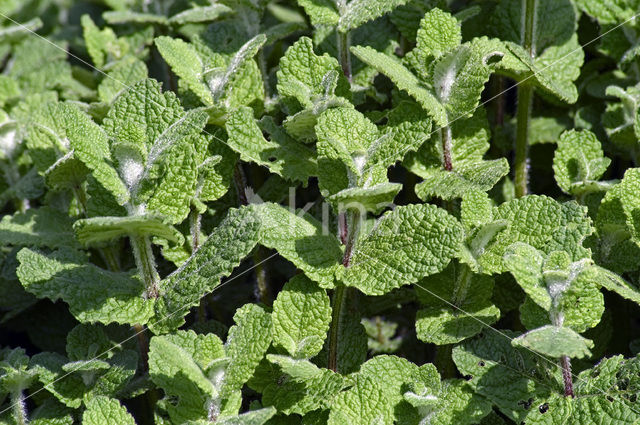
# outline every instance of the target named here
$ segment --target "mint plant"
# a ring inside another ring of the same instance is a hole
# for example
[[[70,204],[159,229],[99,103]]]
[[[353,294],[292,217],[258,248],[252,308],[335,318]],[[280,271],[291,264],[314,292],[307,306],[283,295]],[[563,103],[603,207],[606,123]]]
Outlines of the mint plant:
[[[595,1],[573,0],[444,1],[436,0],[163,1],[111,0],[64,2],[41,0],[5,3],[0,10],[0,398],[0,424],[332,425],[355,424],[634,424],[640,422],[640,227],[639,222],[640,56],[637,0]]]

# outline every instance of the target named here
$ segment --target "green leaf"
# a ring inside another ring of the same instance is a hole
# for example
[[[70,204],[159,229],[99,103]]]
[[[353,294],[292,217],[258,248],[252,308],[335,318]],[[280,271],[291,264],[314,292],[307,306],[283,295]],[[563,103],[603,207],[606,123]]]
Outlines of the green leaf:
[[[213,105],[213,98],[211,92],[204,79],[207,69],[206,63],[203,61],[198,52],[192,45],[180,39],[174,39],[167,36],[160,36],[153,41],[164,59],[169,65],[174,73],[178,76],[187,84],[188,88],[196,94],[206,105]]]
[[[406,4],[408,0],[389,0],[381,2],[374,0],[352,0],[347,5],[345,10],[341,12],[337,28],[341,32],[347,32],[359,27],[365,23],[376,19],[383,16],[392,11],[397,7]]]
[[[312,40],[307,37],[301,37],[288,49],[280,60],[279,68],[277,72],[277,89],[280,96],[293,109],[289,113],[295,113],[304,108],[314,107],[318,99],[334,94],[346,99],[350,99],[349,85],[337,60],[327,54],[319,56],[314,53]],[[327,80],[333,70],[336,78],[334,87],[326,86]],[[294,100],[298,104],[291,104]]]
[[[168,223],[161,217],[150,215],[139,215],[141,216],[118,217],[99,217],[77,220],[74,224],[73,228],[79,241],[86,245],[94,245],[119,239],[123,237],[136,235],[143,236],[154,236],[169,240],[180,244],[184,242],[184,238],[180,232]]]
[[[479,263],[483,268],[484,272],[493,273],[506,271],[503,261],[503,257],[508,247],[517,242],[522,242],[542,251],[563,250],[572,254],[573,260],[578,260],[587,256],[588,252],[581,245],[583,240],[592,231],[589,219],[586,214],[586,208],[579,206],[574,202],[560,203],[546,196],[531,195],[509,201],[494,209],[493,220],[505,220],[507,224],[506,228],[497,234],[485,248],[479,259]]]
[[[107,74],[98,87],[98,96],[100,101],[110,105],[123,91],[148,77],[148,71],[144,61],[132,58],[124,59],[118,62],[111,68],[107,72]]]
[[[484,161],[473,164],[457,166],[452,171],[448,171],[437,169],[429,169],[419,173],[425,180],[417,185],[415,189],[416,195],[424,200],[428,200],[433,197],[438,197],[445,200],[450,200],[462,197],[469,193],[476,192],[486,192],[495,186],[500,179],[509,173],[509,165],[506,158],[496,159],[498,160]]]
[[[332,406],[327,424],[330,425],[336,425],[349,423],[355,425],[368,425],[374,423],[385,424],[389,424],[393,423],[393,412],[390,407],[388,398],[383,389],[373,383],[372,377],[364,376],[359,376],[355,378],[355,385],[350,389],[339,394],[336,398]]]
[[[313,26],[327,25],[334,26],[338,24],[340,17],[334,1],[330,0],[297,0],[297,3],[303,8],[310,19]]]
[[[270,133],[270,140],[265,139],[261,128],[254,118],[252,108],[242,107],[229,114],[226,124],[226,129],[229,135],[228,146],[240,154],[241,159],[263,165],[273,172],[289,180],[301,182],[305,184],[310,176],[317,174],[317,167],[313,151],[292,139],[270,120],[266,119],[261,122],[263,128]]]
[[[351,257],[350,266],[340,270],[338,277],[348,286],[355,286],[367,295],[381,295],[403,285],[414,283],[425,276],[440,272],[459,251],[463,232],[462,227],[457,220],[443,210],[430,204],[400,206],[385,214],[377,223],[373,231],[359,240]]]
[[[212,4],[208,6],[194,7],[187,9],[172,16],[168,20],[169,24],[182,25],[190,23],[195,23],[212,21],[228,13],[232,12],[232,9],[226,5],[217,3],[218,4]]]
[[[381,130],[357,110],[350,108],[335,108],[325,111],[319,118],[315,128],[318,140],[319,187],[326,195],[335,195],[342,190],[355,188],[372,189],[379,185],[387,183],[387,167],[402,159],[409,151],[418,149],[427,138],[430,127],[430,121],[419,115],[422,110],[406,103],[390,113],[388,125]],[[401,119],[401,113],[407,113],[405,117]],[[387,202],[393,200],[387,198]]]
[[[165,408],[172,419],[177,422],[182,423],[186,421],[206,418],[211,401],[218,397],[219,388],[216,389],[214,377],[208,377],[206,373],[207,368],[211,362],[224,356],[222,343],[217,336],[211,334],[207,335],[198,335],[191,331],[179,331],[175,334],[164,336],[156,336],[151,339],[149,355],[149,371],[152,381],[166,392],[168,396],[176,399],[165,404]]]
[[[521,242],[514,244],[507,248],[504,255],[503,260],[504,267],[513,275],[517,282],[534,302],[547,311],[551,310],[552,299],[547,290],[543,275],[543,269],[544,257],[539,251],[530,245]]]
[[[486,326],[493,324],[500,316],[500,310],[490,301],[493,294],[493,279],[485,275],[474,274],[467,265],[451,263],[445,270],[435,275],[427,277],[415,285],[418,298],[425,307],[417,312],[416,319],[416,332],[419,340],[440,345],[456,343],[479,333]]]
[[[106,425],[110,424],[135,425],[135,420],[123,405],[122,406],[118,400],[102,396],[99,396],[94,398],[89,399],[86,404],[86,409],[83,413],[82,418],[82,425]]]
[[[221,418],[218,422],[222,425],[263,425],[277,413],[276,409],[272,407],[265,408],[251,411],[237,416]]]
[[[593,348],[593,342],[581,336],[570,328],[548,325],[543,327],[532,330],[512,340],[512,345],[519,346],[532,350],[543,355],[555,358],[559,358],[563,356],[567,356],[571,358],[581,358],[591,356],[590,348]]]
[[[308,214],[294,213],[279,205],[271,203],[265,203],[251,206],[257,214],[261,223],[260,236],[260,244],[275,250],[304,272],[307,277],[316,282],[323,288],[333,288],[335,271],[339,268],[342,257],[342,248],[337,238],[322,227],[321,223]]]
[[[144,299],[144,285],[140,280],[126,273],[109,272],[87,263],[84,256],[74,251],[63,249],[48,255],[25,248],[18,253],[19,266],[17,272],[19,278],[26,290],[41,298],[48,298],[54,301],[60,299],[69,304],[70,312],[81,322],[98,322],[106,324],[114,322],[125,324],[146,323],[152,315],[153,302]]]
[[[67,214],[62,213],[49,207],[42,207],[30,209],[23,213],[16,213],[13,215],[5,215],[0,222],[0,238],[4,244],[10,245],[23,246],[56,248],[67,247],[76,247],[77,243],[73,236],[72,221]]]
[[[617,294],[624,298],[632,301],[640,305],[640,288],[629,283],[616,274],[608,270],[598,266],[593,266],[582,272],[585,279],[596,282],[604,288]]]
[[[235,325],[230,328],[225,350],[226,354],[230,359],[223,380],[223,396],[241,388],[253,375],[256,368],[265,355],[272,342],[271,315],[264,308],[254,304],[248,304],[236,310],[234,317]]]
[[[188,313],[188,308],[198,304],[202,296],[214,290],[220,283],[220,278],[230,274],[235,267],[251,252],[258,240],[260,225],[260,217],[249,208],[230,209],[226,217],[194,254],[178,269],[160,282],[159,288],[162,295],[155,304],[155,314],[157,321],[150,325],[154,328],[171,330],[180,326],[184,321],[183,317]]]
[[[286,356],[267,354],[267,360],[278,368],[272,369],[267,383],[260,391],[263,395],[262,403],[266,405],[272,405],[282,412],[288,414],[296,413],[303,415],[317,409],[325,409],[331,406],[332,401],[344,385],[344,380],[340,374],[327,369],[322,369],[307,360],[295,360]]]
[[[453,50],[461,43],[462,39],[460,24],[458,20],[450,14],[436,7],[425,14],[420,23],[420,27],[417,32],[416,37],[416,47],[413,51],[414,54],[418,54],[425,59],[431,57],[436,59]]]
[[[128,201],[130,197],[128,189],[122,181],[115,168],[111,165],[113,161],[110,151],[108,135],[84,113],[74,106],[62,107],[61,118],[65,123],[66,132],[69,143],[74,152],[74,156],[81,161],[92,171],[92,175],[101,186],[114,196],[117,202],[122,205]]]
[[[430,115],[437,126],[444,127],[448,125],[448,121],[446,109],[441,105],[435,94],[404,66],[397,60],[383,53],[378,52],[369,47],[363,46],[356,46],[351,48],[351,51],[361,60],[374,68],[391,79],[400,89],[405,91],[415,99]]]
[[[468,378],[467,382],[476,393],[486,397],[508,417],[518,423],[530,412],[527,406],[539,406],[552,394],[562,391],[562,382],[558,367],[552,362],[526,349],[512,346],[510,341],[518,335],[511,331],[500,331],[488,330],[479,336],[454,347],[452,357],[461,374]]]
[[[554,174],[556,181],[562,190],[567,193],[575,193],[581,188],[599,180],[607,169],[611,162],[609,158],[604,157],[600,143],[595,135],[591,132],[587,130],[579,132],[572,130],[563,133],[558,141],[558,147],[555,152],[554,159]]]
[[[368,188],[361,188],[357,187],[344,189],[328,197],[327,200],[339,211],[354,209],[360,210],[364,209],[375,214],[379,213],[384,209],[392,204],[394,198],[402,189],[402,185],[398,183],[381,183]]]
[[[272,316],[274,345],[285,348],[290,355],[295,358],[310,358],[315,356],[322,348],[331,320],[331,313],[330,300],[324,289],[319,288],[316,284],[303,275],[298,275],[286,283],[274,302]]]

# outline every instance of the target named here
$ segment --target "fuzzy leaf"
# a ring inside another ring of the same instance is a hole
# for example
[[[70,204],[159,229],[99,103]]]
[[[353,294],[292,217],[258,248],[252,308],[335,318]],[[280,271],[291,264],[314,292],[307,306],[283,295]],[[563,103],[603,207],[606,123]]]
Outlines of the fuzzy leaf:
[[[165,391],[167,395],[176,399],[174,402],[165,404],[168,413],[173,420],[180,423],[207,417],[209,400],[217,397],[219,389],[214,386],[214,382],[205,373],[208,365],[214,360],[224,356],[224,352],[221,341],[214,335],[197,335],[192,331],[178,331],[177,335],[157,336],[151,338],[149,356],[149,371],[152,381]]]
[[[593,342],[581,336],[570,328],[548,325],[528,332],[512,340],[512,345],[526,348],[549,357],[558,358],[562,356],[567,356],[571,358],[578,358],[589,357],[591,354],[589,348],[593,348]]]
[[[70,312],[81,322],[98,322],[106,324],[114,322],[125,324],[146,323],[151,316],[153,302],[144,299],[144,286],[142,282],[128,274],[110,272],[86,263],[86,258],[74,251],[63,249],[48,255],[25,248],[18,253],[19,266],[17,272],[19,278],[26,290],[41,298],[48,298],[54,301],[60,299],[69,304]]]
[[[225,350],[227,357],[231,358],[225,373],[222,392],[223,396],[240,389],[253,375],[256,368],[265,355],[272,342],[271,315],[264,308],[254,304],[247,304],[237,310],[234,316],[235,325],[230,328]]]
[[[335,2],[331,0],[297,0],[298,4],[303,8],[309,17],[313,26],[325,25],[329,25],[333,26],[338,24],[340,16],[336,8]]]
[[[418,52],[420,56],[438,58],[456,48],[461,43],[462,39],[460,24],[458,20],[450,14],[436,7],[425,14],[420,23],[420,27],[417,32],[416,37],[416,48],[412,52]]]
[[[352,209],[364,209],[376,214],[392,204],[393,200],[402,189],[402,185],[397,183],[381,183],[368,188],[350,188],[344,189],[326,198],[338,211],[342,211]]]
[[[320,288],[313,282],[303,275],[298,275],[286,283],[274,302],[272,316],[274,345],[284,347],[293,358],[310,358],[315,356],[322,348],[331,319],[331,310],[329,297],[324,290]]]
[[[434,93],[404,66],[395,59],[385,54],[366,46],[351,47],[351,51],[361,60],[374,68],[379,72],[390,78],[400,89],[405,91],[415,99],[430,115],[433,119],[436,125],[443,127],[447,125],[448,121],[446,109],[441,105]]]
[[[151,326],[161,329],[166,328],[172,329],[181,325],[184,321],[183,316],[188,313],[188,307],[197,305],[203,295],[210,292],[220,284],[220,278],[231,273],[234,268],[251,252],[258,240],[260,225],[259,217],[249,208],[230,209],[227,216],[213,232],[203,244],[180,268],[160,282],[159,288],[162,295],[155,306],[155,314],[158,321]]]
[[[527,244],[523,243],[516,243],[507,248],[503,258],[504,267],[513,275],[517,282],[534,302],[547,311],[551,309],[552,300],[547,290],[543,276],[543,268],[544,258],[538,250]]]
[[[187,85],[206,105],[213,105],[213,98],[210,90],[204,80],[204,77],[207,71],[207,67],[195,48],[190,44],[180,39],[174,39],[167,36],[156,37],[154,42],[160,53],[164,59],[169,65],[174,73],[182,79]]]
[[[121,405],[118,400],[102,396],[97,396],[99,397],[91,398],[86,404],[86,409],[83,413],[82,418],[82,425],[106,425],[110,424],[135,425],[135,420],[123,405]]]
[[[74,239],[71,219],[65,214],[53,209],[49,207],[41,207],[36,209],[30,209],[23,213],[17,213],[13,215],[5,215],[0,222],[0,239],[5,244],[10,245],[54,248],[69,247],[74,247],[78,244]]]
[[[270,132],[270,140],[265,139],[262,130],[253,116],[253,111],[247,107],[243,107],[230,114],[226,123],[226,129],[229,135],[228,145],[240,154],[241,159],[267,167],[273,172],[289,180],[306,183],[309,177],[316,174],[316,164],[313,152],[308,148],[292,139],[272,122],[268,120],[262,122],[264,129]]]
[[[272,364],[278,366],[272,372],[269,382],[261,391],[263,395],[262,401],[266,405],[272,405],[282,412],[288,414],[296,413],[302,415],[317,409],[329,407],[333,399],[344,386],[344,380],[341,375],[327,369],[322,369],[307,360],[295,360],[285,356],[268,354],[267,358]]]
[[[518,335],[513,332],[488,330],[476,338],[466,341],[454,348],[452,357],[461,374],[469,378],[467,382],[474,391],[486,397],[511,419],[517,422],[523,419],[528,413],[528,406],[539,406],[552,394],[560,392],[562,387],[558,369],[553,363],[523,348],[514,348],[509,341]]]
[[[442,272],[424,279],[415,285],[417,294],[425,308],[418,311],[416,318],[416,332],[419,340],[440,345],[456,343],[479,333],[484,327],[497,321],[500,316],[500,310],[490,301],[493,293],[493,279],[485,275],[474,274],[466,265],[452,263]]]
[[[115,240],[132,235],[149,236],[154,236],[169,240],[181,244],[185,240],[180,232],[160,217],[149,215],[143,215],[141,216],[117,217],[100,217],[77,220],[74,224],[73,228],[79,241],[86,245],[94,245]]]
[[[260,244],[272,249],[276,249],[281,255],[303,271],[312,280],[317,281],[322,288],[333,288],[335,272],[339,266],[342,256],[342,249],[340,243],[336,237],[323,229],[320,223],[308,214],[295,214],[280,205],[268,203],[251,206],[256,212],[261,222],[260,237]]]
[[[554,156],[554,174],[556,181],[562,190],[567,193],[574,193],[577,189],[598,181],[602,176],[612,161],[608,158],[604,157],[600,143],[594,134],[587,130],[579,132],[573,130],[563,133],[558,141],[558,146]]]
[[[359,27],[369,21],[379,18],[392,11],[397,7],[406,4],[409,0],[387,0],[383,1],[377,0],[353,0],[348,3],[345,11],[341,14],[337,28],[341,32],[347,32]]]
[[[350,389],[339,394],[336,398],[332,406],[327,424],[330,425],[336,425],[349,423],[355,425],[368,425],[373,423],[384,424],[389,424],[393,423],[393,412],[390,407],[388,398],[382,388],[374,384],[372,379],[366,376],[361,377],[359,375],[356,379],[356,384]]]
[[[281,60],[277,74],[277,88],[279,95],[287,101],[295,100],[298,104],[296,109],[289,112],[294,113],[299,109],[312,107],[318,98],[331,94],[350,99],[349,85],[337,60],[326,54],[319,56],[314,53],[312,40],[306,37],[302,37],[288,48]],[[335,87],[328,93],[325,88],[326,79],[332,71],[336,73]]]
[[[92,171],[92,175],[100,185],[114,196],[118,203],[122,205],[129,200],[130,196],[128,191],[112,164],[112,159],[109,147],[109,142],[107,134],[85,114],[75,107],[70,106],[63,108],[62,117],[65,121],[66,134],[75,157],[81,161]]]
[[[462,238],[462,228],[458,221],[443,210],[430,204],[400,206],[382,216],[373,231],[359,240],[352,255],[349,267],[340,270],[339,277],[346,285],[355,287],[369,295],[381,295],[401,286],[415,282],[425,276],[440,272],[459,251]]]

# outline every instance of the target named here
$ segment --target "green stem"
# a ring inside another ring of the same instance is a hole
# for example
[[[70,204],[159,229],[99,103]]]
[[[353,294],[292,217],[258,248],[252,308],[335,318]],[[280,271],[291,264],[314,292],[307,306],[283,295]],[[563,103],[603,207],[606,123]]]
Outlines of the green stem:
[[[332,319],[330,327],[329,340],[328,368],[334,372],[338,372],[338,356],[339,332],[341,319],[344,314],[346,305],[346,301],[348,297],[347,287],[340,283],[338,283],[334,292],[332,307]]]
[[[528,158],[529,136],[529,129],[534,89],[533,85],[528,80],[518,86],[517,126],[516,135],[515,158],[515,191],[516,197],[520,197],[525,196],[528,192]],[[522,45],[532,59],[535,57],[535,37],[537,13],[537,0],[524,0],[524,8],[522,16]]]
[[[265,256],[264,249],[259,245],[254,251],[253,255],[253,259],[256,270],[256,275],[258,288],[260,296],[260,301],[265,304],[269,306],[272,304],[272,300],[270,288],[269,286],[267,269],[265,261]]]
[[[454,378],[456,375],[456,368],[454,363],[452,359],[452,352],[453,344],[448,344],[446,345],[442,345],[437,347],[436,356],[434,363],[441,375],[443,379],[450,378]]]
[[[352,82],[352,72],[350,50],[350,37],[349,32],[343,32],[337,31],[337,35],[338,53],[340,63],[344,74],[347,78],[349,82]]]
[[[158,286],[160,279],[156,269],[155,263],[150,240],[148,236],[132,235],[130,238],[136,264],[136,265],[145,285],[147,297],[153,299],[157,298],[159,294],[159,290]]]
[[[25,398],[22,389],[16,390],[11,393],[11,403],[13,407],[13,417],[16,425],[28,425],[28,419],[25,402]]]
[[[517,125],[516,135],[515,158],[515,163],[514,167],[515,171],[515,193],[516,197],[522,197],[528,194],[528,161],[529,139],[529,126],[531,113],[534,88],[525,82],[518,87]]]

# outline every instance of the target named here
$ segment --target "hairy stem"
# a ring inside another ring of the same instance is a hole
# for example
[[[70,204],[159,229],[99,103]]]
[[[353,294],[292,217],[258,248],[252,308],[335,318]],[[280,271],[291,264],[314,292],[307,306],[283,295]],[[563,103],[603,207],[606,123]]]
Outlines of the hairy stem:
[[[570,360],[568,356],[562,356],[560,360],[562,369],[562,374],[564,383],[565,393],[565,397],[574,397],[572,376]]]
[[[155,260],[153,254],[150,240],[148,236],[132,235],[130,238],[136,264],[138,271],[145,285],[146,291],[146,297],[156,299],[159,294],[158,284],[160,279],[156,269]]]
[[[192,253],[196,252],[200,245],[201,223],[201,214],[195,209],[193,207],[189,215],[190,230],[191,240],[191,251]]]
[[[338,358],[339,332],[343,315],[346,308],[349,292],[349,288],[340,283],[338,283],[334,292],[332,307],[332,319],[329,332],[329,349],[328,368],[335,372],[338,372]],[[354,246],[357,239],[361,218],[359,211],[355,211],[345,214],[349,217],[340,221],[340,234],[346,234],[346,240],[345,251],[343,257],[343,266],[349,268]]]
[[[337,37],[338,51],[339,61],[342,68],[344,74],[347,78],[350,83],[352,80],[352,76],[351,57],[349,47],[350,49],[350,36],[348,32],[343,32],[337,31]]]
[[[515,191],[516,197],[520,197],[525,196],[528,192],[528,163],[529,129],[534,88],[527,80],[518,86],[517,124],[514,167],[515,171]],[[523,0],[522,27],[522,45],[532,59],[535,57],[535,38],[537,9],[537,0]]]
[[[451,129],[448,125],[444,127],[440,128],[440,132],[441,138],[443,155],[442,162],[443,166],[446,171],[452,171],[452,158],[451,154],[452,146],[452,138]]]
[[[25,399],[22,389],[18,389],[11,393],[11,400],[13,415],[14,422],[18,425],[28,425],[28,417],[26,408]]]

